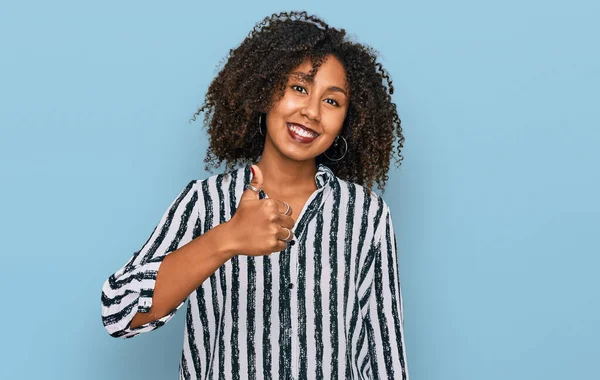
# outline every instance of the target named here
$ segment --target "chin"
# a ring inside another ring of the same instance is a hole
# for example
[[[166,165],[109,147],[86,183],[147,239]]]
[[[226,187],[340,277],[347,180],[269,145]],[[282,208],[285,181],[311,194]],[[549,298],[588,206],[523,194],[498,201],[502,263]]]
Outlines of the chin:
[[[298,150],[294,149],[287,149],[283,148],[285,149],[279,149],[279,152],[287,159],[294,161],[301,162],[315,160],[316,156],[307,152],[299,152]]]
[[[290,154],[284,154],[285,158],[286,158],[293,161],[300,162],[311,161],[315,159],[315,157],[311,155],[307,156],[308,155],[292,154],[294,153]]]

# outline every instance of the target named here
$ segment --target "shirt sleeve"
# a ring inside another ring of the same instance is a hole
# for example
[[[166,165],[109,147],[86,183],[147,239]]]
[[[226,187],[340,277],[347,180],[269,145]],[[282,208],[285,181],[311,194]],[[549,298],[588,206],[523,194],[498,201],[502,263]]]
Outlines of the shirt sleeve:
[[[409,380],[404,340],[403,321],[403,304],[399,276],[397,246],[389,207],[383,202],[384,209],[379,223],[376,229],[373,244],[373,248],[375,256],[373,261],[373,281],[370,295],[368,312],[369,334],[369,354],[371,362],[371,377],[375,379],[390,379]]]
[[[197,233],[195,226],[199,220],[198,193],[196,181],[191,181],[171,204],[164,214],[146,242],[130,259],[123,267],[109,277],[103,285],[101,298],[102,308],[102,321],[109,334],[114,337],[130,338],[144,332],[153,330],[163,325],[171,319],[175,313],[185,302],[179,305],[167,315],[159,319],[134,328],[130,327],[132,320],[137,312],[147,313],[152,305],[152,301],[157,274],[163,259],[170,253],[191,241]]]

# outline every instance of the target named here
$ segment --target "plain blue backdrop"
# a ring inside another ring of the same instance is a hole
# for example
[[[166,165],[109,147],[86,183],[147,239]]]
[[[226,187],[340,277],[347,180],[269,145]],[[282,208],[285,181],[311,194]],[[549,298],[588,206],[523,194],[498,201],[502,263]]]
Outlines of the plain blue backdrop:
[[[229,49],[238,45],[258,20],[275,11],[303,8],[376,48],[395,82],[395,97],[406,138],[403,167],[391,170],[385,200],[390,204],[398,237],[409,372],[413,380],[599,379],[600,291],[600,169],[600,55],[598,47],[600,4],[596,1],[483,1],[345,2],[296,3],[280,1],[249,2],[51,1],[3,1],[0,7],[0,153],[1,314],[0,379],[176,379],[183,338],[183,312],[162,329],[128,340],[110,338],[100,320],[100,293],[103,282],[141,246],[173,198],[192,179],[206,179],[203,161],[208,141],[201,122],[188,122]]]

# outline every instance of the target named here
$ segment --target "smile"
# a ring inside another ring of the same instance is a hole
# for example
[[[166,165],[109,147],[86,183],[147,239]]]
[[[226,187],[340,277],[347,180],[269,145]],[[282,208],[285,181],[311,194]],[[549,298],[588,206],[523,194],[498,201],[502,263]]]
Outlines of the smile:
[[[309,143],[315,140],[318,136],[320,135],[310,130],[301,125],[293,123],[287,123],[287,128],[290,135],[293,139],[301,143]]]

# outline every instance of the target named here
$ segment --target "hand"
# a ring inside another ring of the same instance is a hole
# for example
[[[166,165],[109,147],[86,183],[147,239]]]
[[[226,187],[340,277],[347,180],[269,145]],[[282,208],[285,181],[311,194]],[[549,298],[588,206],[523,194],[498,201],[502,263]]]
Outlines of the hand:
[[[228,222],[232,236],[236,243],[238,254],[253,256],[268,255],[274,252],[283,251],[286,247],[286,242],[294,238],[293,233],[289,234],[295,223],[291,216],[292,212],[291,207],[288,211],[288,215],[284,214],[288,207],[285,202],[270,198],[261,200],[258,193],[249,188],[242,194],[239,205],[233,217]],[[251,165],[254,172],[251,185],[262,190],[263,176],[259,166]]]

